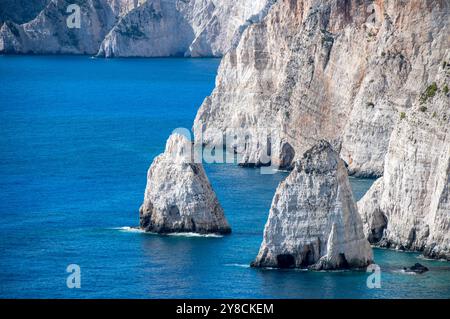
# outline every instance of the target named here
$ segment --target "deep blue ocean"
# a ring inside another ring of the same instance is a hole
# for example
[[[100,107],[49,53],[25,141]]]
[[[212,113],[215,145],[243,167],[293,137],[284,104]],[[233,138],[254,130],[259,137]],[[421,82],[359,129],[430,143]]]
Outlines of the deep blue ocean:
[[[381,268],[381,289],[369,289],[366,284],[367,272],[315,272],[288,270],[256,270],[248,266],[257,254],[274,191],[286,174],[261,175],[259,169],[245,169],[230,165],[206,165],[208,175],[233,229],[233,234],[225,237],[185,237],[152,235],[135,232],[126,227],[138,226],[138,210],[143,198],[147,170],[154,157],[163,151],[166,139],[174,129],[180,127],[191,128],[197,109],[213,88],[219,59],[94,59],[86,57],[0,56],[0,298],[322,298],[450,298],[450,263],[424,260],[417,254],[375,249],[375,261]],[[66,283],[68,264],[78,264],[81,268],[81,289],[68,289]],[[403,266],[412,266],[416,261],[430,267],[431,271],[422,275],[408,275],[401,272]],[[352,179],[355,198],[360,198],[374,181]]]

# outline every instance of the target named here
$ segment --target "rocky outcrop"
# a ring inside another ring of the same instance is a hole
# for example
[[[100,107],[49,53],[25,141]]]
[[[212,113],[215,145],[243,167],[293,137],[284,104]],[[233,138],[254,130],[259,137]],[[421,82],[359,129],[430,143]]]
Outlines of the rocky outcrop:
[[[98,50],[100,44],[106,34],[112,27],[116,20],[116,14],[109,4],[108,0],[80,0],[76,1],[68,0],[52,0],[39,14],[34,20],[20,25],[10,22],[5,22],[0,29],[0,53],[22,53],[45,54],[95,54]],[[80,28],[69,28],[67,24],[67,19],[70,15],[66,12],[69,5],[74,3],[80,5]]]
[[[148,172],[144,201],[140,209],[140,228],[148,232],[163,233],[192,232],[204,234],[211,233],[226,234],[230,233],[231,229],[225,217],[222,209],[205,173],[202,164],[193,163],[193,144],[184,136],[174,133],[168,140],[164,153],[155,158]]]
[[[429,74],[430,85],[422,87],[422,94],[414,102],[414,107],[399,116],[391,138],[388,153],[385,161],[384,176],[378,180],[358,204],[365,226],[365,231],[370,241],[379,246],[403,250],[421,251],[426,257],[450,260],[450,128],[450,95],[449,91],[450,77],[449,53],[436,74]]]
[[[24,53],[47,54],[63,53],[76,54],[95,54],[108,57],[130,57],[134,56],[145,57],[168,56],[221,56],[237,43],[243,31],[251,24],[260,21],[266,14],[275,0],[110,0],[49,0],[48,4],[33,21],[22,24],[6,22],[0,30],[0,53]],[[78,4],[81,10],[81,28],[68,28],[66,21],[69,15],[66,11],[69,4]]]
[[[422,274],[430,270],[428,268],[424,266],[419,263],[417,263],[411,267],[407,268],[406,267],[402,270],[407,273],[411,273]]]
[[[43,9],[47,5],[50,0],[2,0],[0,7],[0,25],[5,21],[10,21],[16,23],[24,23],[29,21],[35,18]]]
[[[364,235],[362,221],[357,211],[344,162],[339,157],[330,144],[321,140],[317,145],[305,153],[286,180],[280,184],[275,194],[267,223],[265,227],[263,242],[256,260],[251,265],[255,267],[308,268],[330,270],[335,269],[364,267],[371,263],[373,258],[371,247]]]
[[[227,130],[244,129],[251,136],[241,148],[243,162],[259,165],[261,157],[265,155],[266,136],[261,130],[272,132],[270,141],[272,162],[286,168],[321,138],[341,144],[341,157],[347,162],[351,174],[362,176],[379,176],[383,174],[384,160],[392,131],[399,114],[411,108],[414,100],[429,81],[428,74],[439,70],[445,52],[448,48],[449,20],[449,2],[440,0],[425,1],[419,0],[403,1],[383,0],[371,1],[341,0],[279,0],[261,22],[251,25],[243,34],[237,48],[229,52],[222,61],[214,90],[204,102],[197,115],[194,126],[197,143],[222,145]]]
[[[122,56],[129,57],[135,56],[148,57],[177,56],[183,56],[194,36],[192,28],[177,9],[178,0],[148,0],[120,20],[107,35],[101,44],[98,55],[108,57]]]
[[[119,56],[143,56],[147,57],[168,56],[190,56],[194,57],[211,56],[221,56],[229,50],[237,41],[245,28],[252,23],[257,22],[265,15],[273,2],[273,0],[194,0],[188,1],[180,0],[148,0],[141,6],[131,12],[117,23],[104,40],[98,54],[106,57]]]

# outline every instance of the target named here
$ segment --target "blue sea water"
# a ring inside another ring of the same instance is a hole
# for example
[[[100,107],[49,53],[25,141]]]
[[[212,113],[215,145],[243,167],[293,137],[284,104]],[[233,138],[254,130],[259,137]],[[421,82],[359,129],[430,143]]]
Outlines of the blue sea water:
[[[256,169],[245,169],[230,165],[207,165],[206,169],[233,229],[233,235],[222,237],[189,237],[148,235],[127,228],[138,224],[138,212],[146,182],[146,172],[154,157],[163,151],[166,139],[176,127],[190,128],[198,108],[213,87],[219,59],[92,59],[88,57],[0,56],[0,298],[11,298],[263,298],[450,298],[450,265],[446,262],[422,260],[418,254],[375,249],[375,261],[381,268],[381,289],[368,289],[366,283],[368,272],[312,272],[288,270],[261,270],[249,268],[249,263],[257,255],[274,190],[287,173],[263,175]],[[68,289],[66,284],[68,264],[78,264],[81,268],[81,289]],[[417,262],[425,264],[432,270],[424,275],[408,275],[401,272],[402,267],[412,265]],[[374,181],[351,178],[355,197],[360,198]]]

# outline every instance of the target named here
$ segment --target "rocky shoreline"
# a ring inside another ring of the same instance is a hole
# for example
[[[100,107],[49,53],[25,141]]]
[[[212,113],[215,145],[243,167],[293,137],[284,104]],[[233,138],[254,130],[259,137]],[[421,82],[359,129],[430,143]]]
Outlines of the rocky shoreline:
[[[426,257],[450,260],[450,202],[449,197],[450,171],[450,109],[450,80],[449,31],[448,6],[438,1],[428,4],[415,0],[404,5],[382,0],[373,8],[371,21],[363,3],[338,4],[334,1],[281,0],[276,2],[262,21],[251,25],[244,31],[238,45],[224,56],[217,76],[216,87],[200,108],[194,123],[195,144],[230,148],[227,138],[230,128],[244,131],[244,147],[231,146],[243,158],[242,166],[251,167],[273,164],[282,169],[294,169],[286,181],[295,180],[298,168],[293,168],[311,147],[316,147],[321,139],[328,141],[351,175],[362,177],[380,177],[361,201],[351,211],[359,216],[351,221],[352,229],[364,229],[364,237],[375,246],[422,252]],[[320,187],[320,178],[305,186],[299,179],[297,206],[282,200],[283,189],[289,182],[281,185],[275,196],[260,252],[253,266],[338,268],[349,263],[347,258],[332,257],[333,262],[318,262],[327,255],[327,243],[343,237],[330,221],[315,245],[312,237],[304,242],[298,239],[306,236],[297,223],[293,230],[289,220],[302,217],[301,200],[305,200],[308,187]],[[305,224],[306,230],[317,221],[309,219]],[[363,253],[361,259],[365,265],[370,258]],[[321,208],[312,206],[310,211],[316,213]],[[330,196],[319,197],[323,200],[333,200]],[[262,130],[271,131],[268,138]],[[270,162],[262,159],[270,154]],[[285,208],[276,207],[285,203]]]
[[[450,174],[450,137],[449,124],[450,114],[448,89],[445,88],[450,79],[450,69],[444,66],[435,77],[436,82],[424,91],[411,110],[399,119],[392,136],[385,162],[384,176],[377,181],[365,196],[357,205],[365,222],[365,230],[369,239],[373,244],[383,247],[401,250],[410,250],[422,252],[424,256],[429,258],[450,260],[450,203],[449,196]]]
[[[103,57],[223,57],[213,92],[204,100],[193,123],[194,143],[201,146],[224,148],[240,157],[240,165],[246,167],[272,166],[277,169],[291,169],[291,175],[279,186],[273,201],[260,252],[253,265],[264,267],[304,267],[328,269],[364,266],[372,261],[367,242],[379,247],[421,252],[427,258],[450,260],[450,37],[449,1],[431,0],[392,1],[282,0],[87,0],[79,1],[81,28],[67,28],[68,0],[39,1],[43,9],[31,21],[25,22],[18,17],[16,22],[2,19],[0,29],[0,54],[85,54]],[[146,231],[159,233],[186,232],[229,234],[232,229],[200,163],[195,163],[181,153],[192,150],[192,143],[178,134],[168,139],[165,152],[156,158],[149,170],[144,201],[140,209],[140,228]],[[366,194],[356,205],[348,185],[348,175],[379,178]],[[243,133],[236,140],[230,131]],[[307,232],[314,227],[318,230],[312,235]]]
[[[274,0],[220,0],[194,0],[190,1],[178,0],[87,0],[83,1],[49,0],[44,8],[33,20],[23,23],[18,23],[8,20],[0,23],[0,54],[81,54],[105,57],[165,57],[176,56],[199,57],[221,57],[238,42],[241,34],[248,26],[259,21],[266,15]],[[80,28],[69,28],[66,22],[68,16],[67,9],[72,3],[80,7]]]
[[[448,129],[450,125],[450,73],[449,4],[438,1],[425,2],[417,0],[401,3],[393,1],[379,1],[369,9],[363,2],[348,1],[344,4],[337,1],[282,0],[277,2],[262,21],[251,26],[245,31],[237,47],[224,56],[218,74],[214,91],[206,98],[197,115],[193,128],[197,143],[219,146],[230,127],[245,130],[251,137],[242,152],[242,157],[257,166],[265,152],[265,143],[259,136],[262,130],[272,130],[271,143],[271,160],[281,168],[288,168],[321,139],[329,141],[345,162],[350,174],[357,177],[379,177],[378,181],[358,204],[366,236],[372,244],[401,250],[418,251],[431,258],[449,260],[450,235],[450,141]]]

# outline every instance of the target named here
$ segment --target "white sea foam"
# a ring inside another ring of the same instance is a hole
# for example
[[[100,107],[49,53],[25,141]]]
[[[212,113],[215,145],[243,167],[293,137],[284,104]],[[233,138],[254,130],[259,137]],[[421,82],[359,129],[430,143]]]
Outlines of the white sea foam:
[[[212,238],[219,238],[223,237],[222,235],[214,234],[202,234],[190,232],[185,232],[187,233],[173,233],[167,234],[168,236],[181,237],[195,237]]]
[[[259,269],[267,270],[271,270],[276,271],[285,270],[301,272],[306,272],[310,271],[308,269],[292,268],[288,269],[284,269],[273,267],[264,267]],[[233,264],[227,264],[224,266],[235,267],[246,268],[250,268],[252,267],[248,264],[241,264],[235,263]]]
[[[332,269],[328,270],[319,270],[314,272],[325,273],[344,273],[349,272],[356,271],[358,270],[346,269]]]
[[[410,271],[406,271],[403,269],[399,270],[395,270],[392,272],[397,273],[398,273],[406,275],[417,275],[417,273]]]
[[[144,231],[138,228],[134,227],[124,226],[126,227],[121,227],[113,228],[114,230],[118,230],[122,232],[135,233],[144,233]]]
[[[162,236],[184,237],[188,237],[207,238],[220,238],[224,236],[217,234],[202,234],[190,232],[185,232],[187,233],[177,233],[163,234]],[[162,234],[160,234],[152,232],[146,232],[143,230],[136,227],[135,227],[123,226],[125,227],[121,227],[111,228],[122,232],[133,233],[144,233],[150,235],[155,235],[157,236]]]
[[[225,264],[225,266],[232,267],[248,268],[250,268],[250,265],[248,264],[243,264],[233,263],[231,264]]]
[[[427,261],[440,262],[446,263],[448,262],[447,260],[442,258],[440,259],[435,259],[426,257],[423,255],[419,255],[415,258]]]
[[[415,257],[418,259],[429,261],[436,261],[436,259],[434,259],[428,258],[423,255],[419,255]]]

